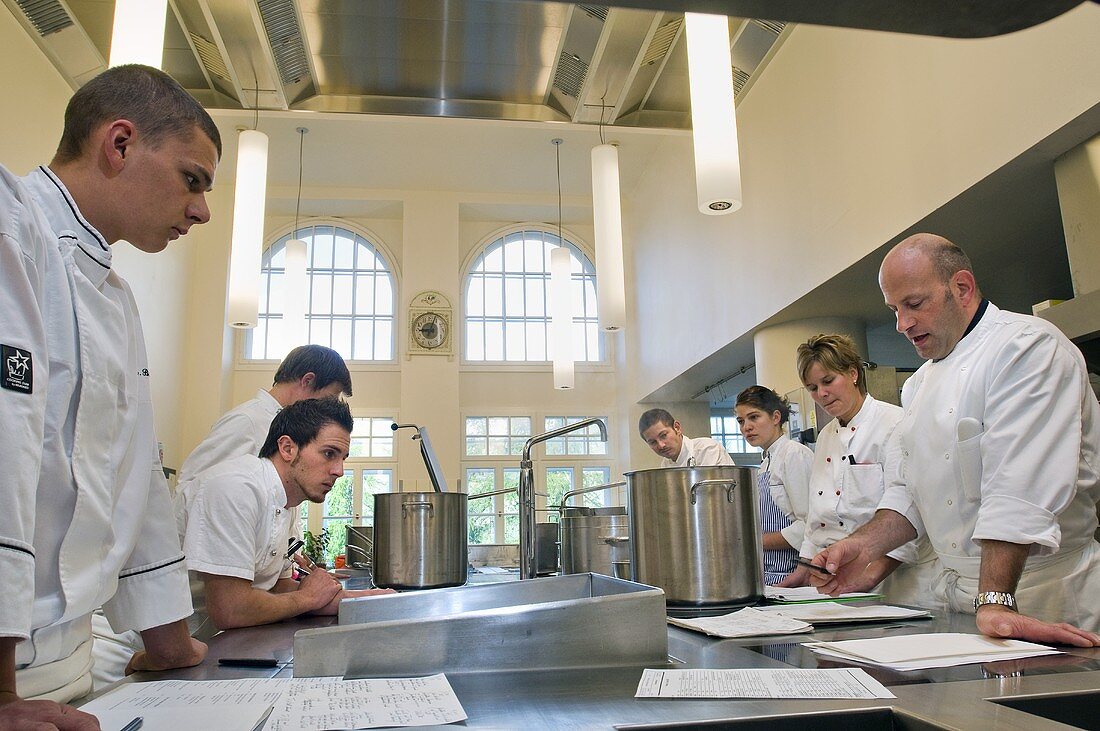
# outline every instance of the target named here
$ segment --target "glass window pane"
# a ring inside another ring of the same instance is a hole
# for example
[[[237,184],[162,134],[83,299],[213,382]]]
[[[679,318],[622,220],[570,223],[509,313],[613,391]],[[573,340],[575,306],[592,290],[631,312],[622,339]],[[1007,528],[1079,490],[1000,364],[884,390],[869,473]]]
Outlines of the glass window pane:
[[[466,326],[466,356],[469,360],[476,361],[485,360],[485,332],[483,323],[467,321]]]
[[[377,360],[391,360],[393,357],[393,324],[392,320],[382,320],[376,322],[375,326],[374,351],[374,358]]]
[[[495,543],[495,531],[494,527],[495,521],[492,516],[472,516],[468,518],[468,545],[487,545]]]
[[[266,338],[267,330],[267,320],[264,318],[260,318],[257,323],[257,327],[251,330],[254,357],[261,359],[267,358]]]
[[[481,278],[475,278],[471,282],[467,290],[466,307],[466,314],[469,316],[480,316],[484,314],[485,302],[484,289]]]
[[[375,295],[375,314],[384,315],[392,315],[394,311],[393,306],[393,292],[392,283],[390,277],[386,275],[381,275],[376,278]]]
[[[563,438],[557,438],[546,441],[545,445],[545,454],[548,456],[559,456],[565,454],[565,442]]]
[[[499,272],[503,271],[503,254],[502,247],[496,246],[487,252],[483,260],[483,270],[487,272]]]
[[[372,456],[379,457],[393,457],[393,437],[382,437],[380,438],[375,438],[371,440],[372,448]]]
[[[333,282],[333,310],[334,314],[347,315],[353,314],[352,296],[353,290],[353,278],[351,274],[335,274]]]
[[[511,434],[521,436],[527,436],[531,435],[531,417],[514,417],[510,419]]]
[[[530,273],[545,272],[547,269],[545,261],[545,255],[546,246],[541,238],[528,237],[524,243],[525,270]]]
[[[518,516],[505,516],[504,521],[504,544],[518,544],[519,540],[519,520]]]
[[[334,246],[334,267],[340,269],[352,269],[354,265],[355,243],[349,232],[341,229],[336,232]]]
[[[465,433],[468,435],[486,435],[487,421],[484,417],[467,417],[465,421]]]
[[[488,442],[489,455],[506,455],[510,453],[509,446],[509,439],[506,437],[489,437]]]
[[[521,361],[526,360],[525,335],[525,324],[521,321],[507,321],[505,324],[505,360],[510,361]]]
[[[495,489],[496,481],[495,470],[492,468],[468,468],[466,471],[467,494],[474,495],[478,493],[491,491]]]
[[[477,437],[468,437],[466,440],[466,454],[470,456],[483,456],[487,454],[487,441],[485,438]]]
[[[546,316],[546,293],[545,280],[538,278],[527,277],[524,282],[526,293],[526,315],[529,317],[542,317]]]
[[[328,517],[349,517],[353,514],[352,505],[352,498],[353,486],[352,482],[353,472],[345,471],[344,475],[337,480],[325,498],[323,516]]]
[[[371,428],[370,432],[372,436],[379,437],[392,437],[393,431],[390,425],[394,423],[393,418],[385,417],[378,417],[371,420]]]
[[[351,319],[340,318],[342,319],[334,319],[332,325],[332,343],[331,347],[344,357],[349,359],[352,357],[351,340]]]
[[[493,435],[509,435],[509,419],[506,417],[491,417],[487,419],[488,427],[488,434]]]
[[[528,321],[526,325],[527,361],[545,361],[549,359],[547,353],[547,332],[545,323],[541,322],[532,322]]]
[[[326,274],[315,274],[312,278],[312,293],[310,305],[310,313],[316,315],[326,315],[331,314],[332,310],[331,306],[332,284],[331,276]]]
[[[546,501],[547,506],[557,505],[561,505],[561,499],[565,492],[573,489],[573,468],[548,468],[545,473]]]
[[[281,241],[274,245],[269,249],[270,259],[270,267],[277,269],[285,269],[285,262],[286,242],[290,237],[284,237]]]
[[[351,357],[355,360],[369,360],[374,358],[374,321],[367,319],[356,319],[354,326],[354,349]]]
[[[312,250],[313,256],[312,267],[316,269],[331,269],[333,261],[333,226],[316,226],[312,239]]]
[[[504,245],[504,267],[506,272],[523,272],[523,245],[521,241],[517,240],[512,240]]]
[[[374,512],[374,495],[392,492],[393,476],[392,470],[372,469],[362,471],[362,495],[363,503],[361,511],[362,519],[362,524],[373,525]]]
[[[504,279],[505,293],[505,310],[508,315],[512,317],[521,317],[525,314],[524,297],[524,282],[523,278],[514,276],[509,276]]]
[[[499,276],[490,276],[483,278],[484,288],[484,307],[485,315],[489,317],[499,317],[503,315],[503,278]]]
[[[355,291],[356,313],[361,315],[366,314],[371,311],[375,300],[375,283],[376,277],[372,274],[358,274],[355,278]]]

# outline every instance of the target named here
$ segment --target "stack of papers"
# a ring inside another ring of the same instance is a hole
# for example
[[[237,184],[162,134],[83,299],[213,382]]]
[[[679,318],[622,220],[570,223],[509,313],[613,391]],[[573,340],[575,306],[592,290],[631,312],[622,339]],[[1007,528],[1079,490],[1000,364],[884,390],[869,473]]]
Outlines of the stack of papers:
[[[809,669],[786,669],[644,670],[635,697],[640,698],[757,698],[850,699],[895,698],[887,689],[859,668],[817,670]]]
[[[933,633],[831,642],[803,643],[806,647],[823,656],[844,661],[875,665],[895,670],[904,671],[1024,658],[1059,653],[1054,648],[1017,640],[996,639],[980,635],[956,633]]]
[[[813,632],[812,625],[800,620],[751,608],[745,608],[726,615],[693,619],[667,618],[670,624],[722,638],[739,638]]]
[[[143,719],[142,731],[245,731],[258,728],[266,718],[265,731],[302,731],[447,724],[463,720],[467,717],[445,676],[439,675],[419,678],[373,679],[344,681],[339,678],[293,678],[192,681],[174,680],[124,684],[113,691],[82,706],[80,710],[97,716],[103,729],[121,728],[139,716]]]
[[[928,610],[906,608],[887,605],[853,605],[828,601],[824,602],[757,607],[758,611],[808,622],[816,625],[834,623],[876,622],[901,619],[930,618],[931,614]]]
[[[874,599],[883,598],[882,594],[859,592],[847,593],[834,597],[818,592],[817,588],[810,586],[786,588],[766,586],[764,594],[766,599],[770,601],[789,603],[805,602],[840,601],[850,601],[864,599]]]

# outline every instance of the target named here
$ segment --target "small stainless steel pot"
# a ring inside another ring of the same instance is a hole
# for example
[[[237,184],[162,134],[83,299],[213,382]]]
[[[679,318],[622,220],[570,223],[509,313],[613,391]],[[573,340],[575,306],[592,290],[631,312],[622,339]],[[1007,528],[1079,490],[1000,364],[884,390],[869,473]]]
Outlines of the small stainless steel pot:
[[[406,493],[375,494],[373,565],[373,578],[375,585],[383,588],[414,589],[459,586],[466,583],[468,563],[467,540],[467,494],[454,492]]]
[[[629,574],[630,552],[630,533],[629,522],[626,507],[567,507],[562,510],[561,527],[561,565],[563,574],[591,572],[614,576],[621,574],[624,570],[621,566],[616,573],[615,563],[625,563]]]
[[[634,581],[663,588],[668,604],[704,606],[752,604],[763,596],[762,554],[756,495],[754,469],[740,467],[687,467],[643,470],[627,473]]]

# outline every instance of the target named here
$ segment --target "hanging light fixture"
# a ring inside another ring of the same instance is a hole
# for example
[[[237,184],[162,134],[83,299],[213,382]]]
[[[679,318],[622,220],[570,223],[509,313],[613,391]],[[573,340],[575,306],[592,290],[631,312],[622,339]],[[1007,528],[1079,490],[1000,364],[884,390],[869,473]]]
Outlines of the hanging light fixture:
[[[726,16],[685,13],[691,106],[698,206],[702,213],[712,215],[731,213],[741,207],[741,186],[736,128],[728,20]]]
[[[262,239],[265,207],[268,153],[268,136],[254,128],[258,125],[258,88],[256,89],[256,125],[252,128],[239,131],[229,278],[228,325],[240,329],[255,328],[258,322]]]
[[[560,146],[564,140],[556,138],[551,141],[555,148],[555,153],[558,193],[558,231],[559,245],[550,251],[550,263],[551,277],[550,286],[551,334],[550,344],[553,361],[554,388],[560,390],[573,389],[575,381],[574,364],[572,352],[572,329],[573,325],[572,306],[572,258],[562,236],[562,213],[560,167]]]
[[[596,249],[597,297],[600,326],[606,331],[613,332],[624,328],[626,317],[620,189],[617,146],[603,141],[603,109],[601,109],[600,132],[601,144],[591,150],[594,228]]]
[[[137,63],[159,68],[163,66],[163,53],[167,8],[167,0],[115,0],[114,16],[110,50],[109,66],[113,67],[124,64]]]
[[[292,349],[307,342],[308,336],[306,315],[309,286],[307,268],[307,243],[303,240],[295,238],[286,242],[285,248],[284,303],[283,331],[286,354]],[[300,136],[299,159],[299,173],[295,213],[294,236],[298,235],[302,183],[304,138],[309,128],[299,127],[296,130]]]

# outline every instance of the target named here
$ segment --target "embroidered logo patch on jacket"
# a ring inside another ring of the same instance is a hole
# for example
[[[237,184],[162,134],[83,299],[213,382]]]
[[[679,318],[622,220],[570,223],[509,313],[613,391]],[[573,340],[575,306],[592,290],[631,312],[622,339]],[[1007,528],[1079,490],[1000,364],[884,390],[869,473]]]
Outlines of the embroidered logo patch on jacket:
[[[9,390],[30,394],[33,390],[33,376],[32,355],[29,351],[7,345],[0,344],[0,387]]]

